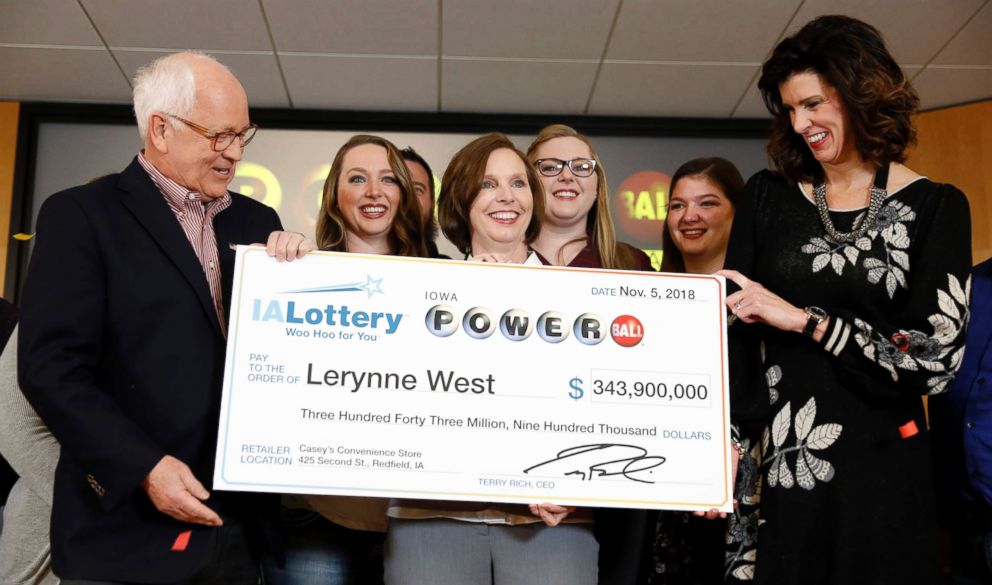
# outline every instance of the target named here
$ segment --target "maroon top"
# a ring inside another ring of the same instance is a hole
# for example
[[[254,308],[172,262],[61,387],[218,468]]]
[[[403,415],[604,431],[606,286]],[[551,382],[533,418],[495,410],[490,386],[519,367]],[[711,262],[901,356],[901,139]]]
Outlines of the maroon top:
[[[569,267],[590,268],[603,268],[597,249],[590,242],[583,248],[567,266]],[[651,263],[650,257],[643,251],[628,244],[620,242],[619,245],[629,251],[634,259],[636,267],[632,270],[643,271],[655,271]],[[535,250],[534,253],[544,265],[549,265],[553,264]]]

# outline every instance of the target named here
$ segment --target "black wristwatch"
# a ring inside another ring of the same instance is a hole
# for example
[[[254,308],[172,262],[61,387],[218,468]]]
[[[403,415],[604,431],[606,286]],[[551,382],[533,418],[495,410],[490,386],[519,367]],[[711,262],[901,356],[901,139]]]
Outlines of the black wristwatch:
[[[803,330],[803,334],[810,337],[814,335],[817,326],[825,320],[827,319],[828,315],[823,309],[813,306],[805,307],[807,318],[806,324]]]

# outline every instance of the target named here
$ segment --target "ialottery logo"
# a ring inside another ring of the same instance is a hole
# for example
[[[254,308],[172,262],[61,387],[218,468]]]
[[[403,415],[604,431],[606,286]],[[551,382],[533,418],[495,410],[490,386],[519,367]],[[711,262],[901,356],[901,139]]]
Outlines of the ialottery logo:
[[[498,328],[504,337],[512,341],[524,341],[536,330],[540,338],[549,343],[560,343],[572,334],[580,342],[586,345],[597,345],[604,340],[607,330],[600,316],[593,313],[584,313],[571,320],[558,311],[545,311],[535,320],[522,309],[509,309],[498,316],[485,307],[474,307],[468,310],[457,320],[454,307],[441,304],[430,308],[425,317],[426,328],[437,337],[449,337],[461,328],[466,334],[475,339],[485,339],[493,335]],[[609,331],[614,341],[622,347],[632,347],[642,340],[644,331],[641,323],[635,316],[623,315],[614,320]]]
[[[403,318],[402,314],[379,311],[354,310],[347,304],[334,304],[316,305],[298,301],[290,301],[253,299],[252,318],[255,321],[295,324],[322,325],[350,328],[360,328],[381,330],[388,335],[396,332]],[[366,292],[369,298],[378,293],[383,293],[381,286],[382,279],[375,279],[368,275],[365,282],[349,283],[289,291],[288,294],[297,294],[343,292]]]
[[[359,328],[382,329],[387,334],[394,334],[404,315],[388,312],[372,312],[352,309],[347,305],[338,305],[328,304],[321,306],[298,305],[296,301],[284,301],[255,299],[253,304],[252,319],[256,321],[273,321],[279,323],[322,325]]]

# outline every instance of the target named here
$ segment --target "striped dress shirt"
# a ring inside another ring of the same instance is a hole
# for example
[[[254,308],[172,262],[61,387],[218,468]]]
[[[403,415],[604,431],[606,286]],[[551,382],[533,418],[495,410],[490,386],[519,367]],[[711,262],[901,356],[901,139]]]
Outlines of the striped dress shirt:
[[[214,306],[222,332],[226,335],[226,322],[224,313],[218,248],[213,223],[213,218],[231,204],[231,197],[228,192],[210,201],[205,201],[199,193],[190,190],[165,176],[139,153],[138,162],[149,175],[152,181],[162,194],[174,214],[193,249],[202,267],[208,283]]]

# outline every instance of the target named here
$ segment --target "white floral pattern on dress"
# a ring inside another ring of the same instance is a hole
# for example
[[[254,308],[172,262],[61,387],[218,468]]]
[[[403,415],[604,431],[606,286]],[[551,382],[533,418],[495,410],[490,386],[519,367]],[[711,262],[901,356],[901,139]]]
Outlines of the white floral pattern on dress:
[[[769,401],[770,405],[774,405],[778,401],[780,393],[776,386],[781,381],[782,375],[781,367],[777,365],[772,365],[767,368],[765,374],[766,383],[769,393]],[[766,366],[766,347],[763,339],[759,346],[761,363]]]
[[[781,379],[782,373],[780,366],[774,365],[766,369],[765,377],[769,392],[769,399],[770,405],[774,405],[778,401],[780,394],[776,386]]]
[[[728,524],[726,533],[725,572],[724,577],[732,576],[741,581],[753,581],[757,550],[757,536],[760,523],[759,508],[761,493],[760,464],[761,456],[759,444],[751,445],[748,439],[743,439],[744,454],[739,463],[737,481],[735,489],[735,497],[738,503],[733,513],[728,516]]]
[[[791,412],[791,402],[787,402],[774,418],[770,428],[766,428],[762,436],[763,467],[768,467],[767,483],[772,488],[779,486],[788,489],[798,484],[804,490],[812,490],[816,485],[817,480],[824,483],[832,480],[835,474],[835,468],[831,463],[813,454],[812,451],[821,451],[831,446],[841,436],[843,425],[836,423],[826,423],[813,426],[816,415],[816,397],[810,397],[806,404],[796,413],[794,421],[795,445],[791,447],[784,447],[790,432],[793,428],[793,420]],[[797,452],[794,472],[788,461],[786,455],[793,452]],[[774,450],[769,454],[769,446]]]
[[[967,278],[963,287],[954,275],[947,273],[948,283],[947,290],[937,288],[937,305],[941,312],[928,316],[928,321],[933,328],[933,334],[929,335],[917,330],[900,330],[889,338],[883,336],[867,323],[859,319],[854,319],[854,325],[859,331],[855,336],[855,341],[861,346],[865,356],[890,372],[893,381],[899,381],[898,370],[917,371],[923,369],[938,374],[927,379],[928,395],[934,395],[945,391],[948,384],[954,377],[964,353],[964,345],[954,343],[966,328],[970,316],[969,305],[971,277]],[[900,335],[905,342],[898,346],[893,339]]]
[[[813,273],[821,271],[829,265],[839,277],[848,263],[855,267],[863,252],[871,252],[880,236],[884,258],[870,256],[863,259],[862,265],[867,271],[867,279],[872,284],[883,282],[889,298],[893,298],[897,288],[908,288],[907,276],[910,268],[910,258],[906,251],[910,246],[911,242],[907,225],[916,219],[916,214],[909,205],[896,201],[889,201],[879,212],[872,227],[860,238],[852,243],[837,243],[823,237],[811,237],[808,243],[802,246],[802,252],[813,255],[811,267]],[[855,225],[862,220],[864,212],[855,219]]]

